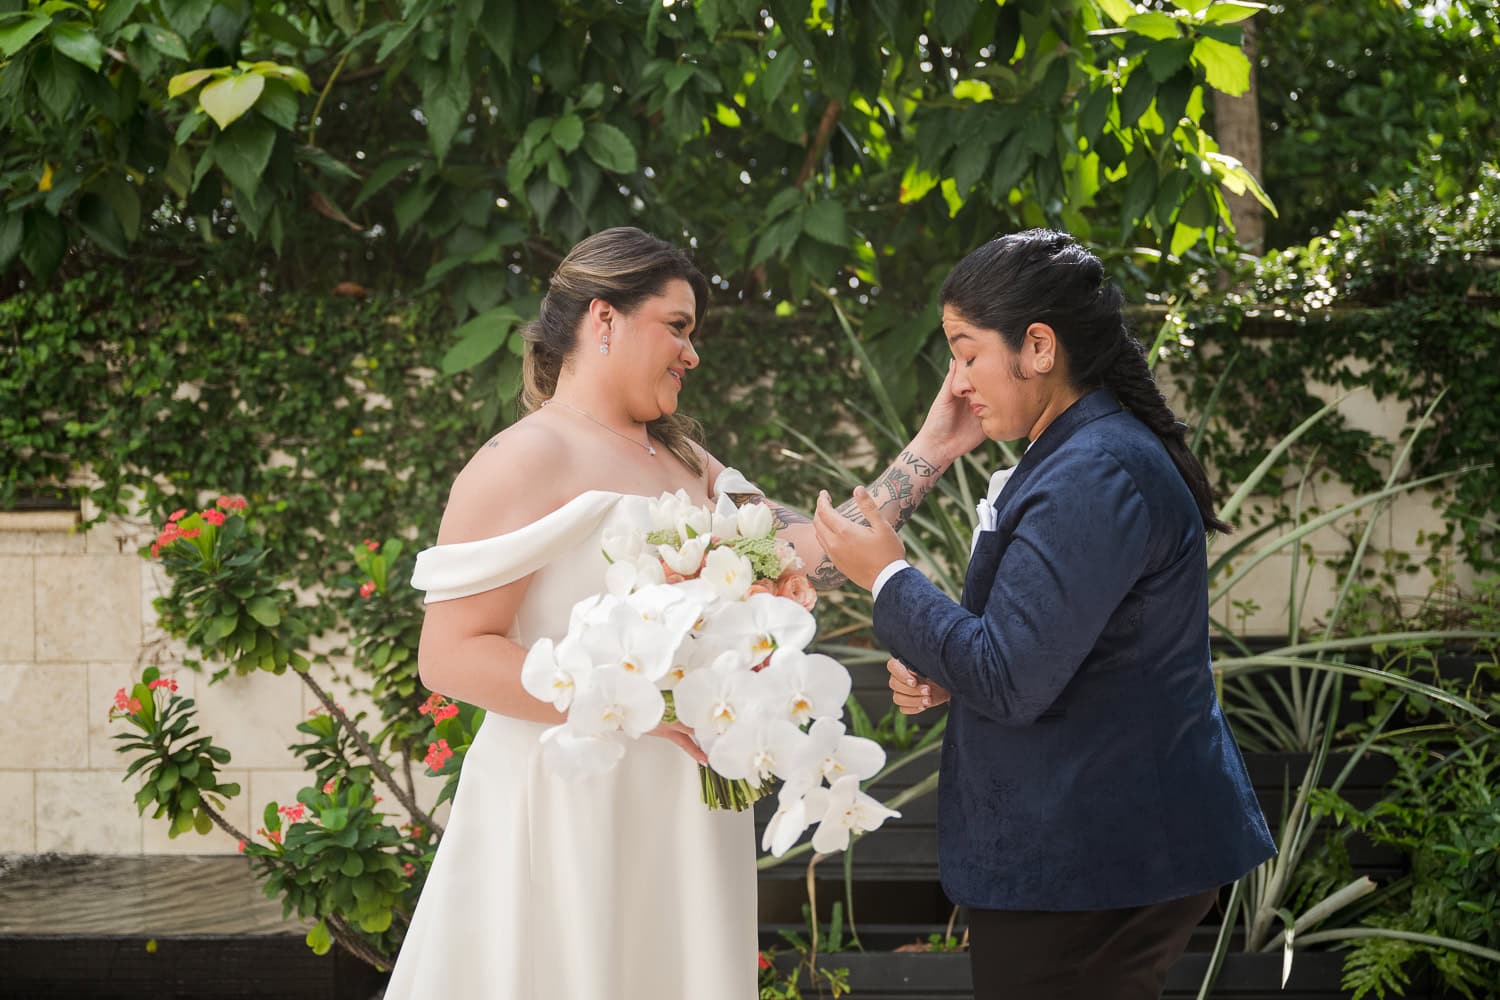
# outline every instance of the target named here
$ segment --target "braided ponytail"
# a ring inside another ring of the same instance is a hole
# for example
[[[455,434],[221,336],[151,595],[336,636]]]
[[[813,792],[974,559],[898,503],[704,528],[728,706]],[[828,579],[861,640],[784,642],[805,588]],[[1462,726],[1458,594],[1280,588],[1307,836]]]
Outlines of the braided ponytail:
[[[1041,322],[1052,328],[1068,361],[1071,381],[1077,389],[1109,388],[1125,407],[1160,438],[1196,502],[1205,530],[1228,533],[1233,529],[1217,516],[1208,476],[1187,445],[1186,426],[1178,421],[1162,394],[1147,363],[1145,347],[1128,331],[1123,319],[1124,295],[1106,279],[1101,261],[1068,234],[1049,230],[1035,229],[992,240],[968,254],[948,275],[939,298],[977,326],[997,331],[1011,349],[1020,351],[1028,325]]]

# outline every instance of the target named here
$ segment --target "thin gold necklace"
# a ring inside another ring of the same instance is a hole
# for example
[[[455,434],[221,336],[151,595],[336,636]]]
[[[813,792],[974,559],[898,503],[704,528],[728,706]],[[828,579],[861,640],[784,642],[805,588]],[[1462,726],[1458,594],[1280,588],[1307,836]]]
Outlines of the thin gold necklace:
[[[571,405],[564,401],[554,399],[550,399],[543,402],[544,407],[554,402],[583,416],[610,433],[646,450],[650,456],[656,456],[656,449],[651,444],[638,441],[615,430],[585,411]]]

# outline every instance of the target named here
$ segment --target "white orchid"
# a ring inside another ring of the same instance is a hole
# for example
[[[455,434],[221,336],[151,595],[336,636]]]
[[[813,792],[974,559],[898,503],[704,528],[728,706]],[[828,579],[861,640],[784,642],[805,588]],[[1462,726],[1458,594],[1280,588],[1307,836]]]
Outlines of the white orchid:
[[[739,510],[727,495],[721,494],[714,509],[712,519],[712,534],[714,538],[727,542],[735,541],[739,536]]]
[[[778,798],[778,809],[768,822],[761,841],[762,850],[767,850],[775,856],[779,857],[792,847],[810,825],[816,822],[827,812],[829,792],[827,788],[819,787],[800,791],[789,784],[784,786]]]
[[[708,751],[710,766],[725,778],[749,780],[753,783],[762,783],[773,776],[784,777],[794,774],[805,753],[806,734],[786,720],[757,713],[738,720]]]
[[[874,777],[885,764],[885,752],[875,741],[846,734],[845,726],[837,718],[822,718],[815,721],[808,733],[809,737],[807,747],[808,761],[816,774],[832,784],[851,774],[861,781]]]
[[[753,566],[748,559],[727,546],[721,546],[710,551],[704,564],[701,578],[713,587],[717,596],[726,601],[740,601],[746,596],[755,578]]]
[[[751,656],[753,663],[759,663],[778,648],[804,649],[816,634],[816,622],[811,614],[794,601],[765,594],[753,594],[746,600],[725,605],[715,610],[703,634],[718,650],[739,649]]]
[[[710,539],[706,533],[684,542],[681,546],[661,545],[656,548],[665,567],[682,576],[689,577],[696,575],[703,566]]]
[[[569,725],[581,735],[601,736],[621,732],[631,738],[638,738],[653,729],[661,722],[665,709],[665,700],[653,683],[640,673],[614,667],[603,667],[594,672],[591,684],[579,691],[568,714]]]
[[[625,745],[618,737],[582,734],[566,723],[546,729],[540,737],[544,764],[551,772],[566,777],[592,777],[602,775],[613,769],[625,753]]]
[[[538,640],[529,650],[521,671],[522,687],[534,698],[552,705],[560,711],[567,712],[581,686],[586,687],[594,668],[593,662],[579,642],[571,636],[558,643],[546,638]]]
[[[844,850],[848,847],[851,835],[856,832],[869,832],[879,828],[887,818],[899,817],[900,813],[889,809],[859,789],[860,779],[851,773],[835,782],[829,792],[825,810],[812,840],[814,850],[823,854]]]
[[[774,526],[773,516],[769,506],[763,503],[750,503],[737,509],[737,524],[739,535],[745,538],[762,538],[772,533]]]
[[[808,654],[795,647],[781,647],[774,652],[762,675],[775,695],[774,710],[801,727],[814,719],[838,719],[850,694],[852,682],[848,671],[832,658],[821,654]]]
[[[674,687],[674,702],[678,718],[702,736],[715,737],[721,736],[743,717],[751,713],[761,694],[759,677],[747,669],[748,662],[741,653],[727,652],[718,657],[710,668],[687,673]]]

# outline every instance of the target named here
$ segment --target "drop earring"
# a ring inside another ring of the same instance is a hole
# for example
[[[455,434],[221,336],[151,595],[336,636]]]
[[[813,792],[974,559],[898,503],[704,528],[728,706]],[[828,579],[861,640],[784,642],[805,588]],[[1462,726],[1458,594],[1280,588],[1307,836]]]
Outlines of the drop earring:
[[[609,334],[604,332],[601,337],[599,352],[605,355],[609,354]]]

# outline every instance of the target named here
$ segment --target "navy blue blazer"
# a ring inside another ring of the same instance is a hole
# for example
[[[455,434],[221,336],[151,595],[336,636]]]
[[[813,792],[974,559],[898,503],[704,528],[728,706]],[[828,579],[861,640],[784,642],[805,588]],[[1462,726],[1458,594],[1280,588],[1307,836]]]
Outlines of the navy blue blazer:
[[[1210,664],[1205,535],[1196,503],[1160,440],[1106,390],[1095,390],[1057,417],[1029,448],[996,501],[996,529],[980,533],[959,605],[915,569],[904,569],[885,583],[874,606],[874,631],[894,655],[953,694],[939,772],[939,868],[945,892],[955,903],[984,909],[1067,911],[1132,907],[1193,895],[1233,881],[1275,854],[1275,847],[1215,694]]]

